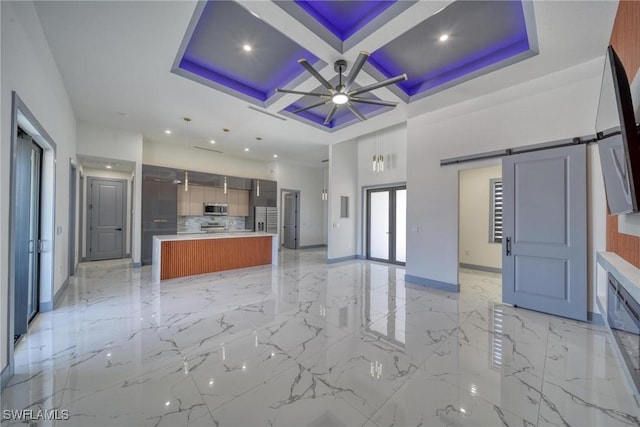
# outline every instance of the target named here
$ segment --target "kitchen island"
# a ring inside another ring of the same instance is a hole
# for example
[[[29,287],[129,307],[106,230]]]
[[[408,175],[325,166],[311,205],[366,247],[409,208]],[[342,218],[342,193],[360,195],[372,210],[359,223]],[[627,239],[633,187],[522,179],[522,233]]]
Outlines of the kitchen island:
[[[159,283],[163,280],[213,272],[270,264],[277,265],[278,253],[278,234],[259,232],[229,232],[221,233],[163,235],[153,237],[152,272],[152,283]]]

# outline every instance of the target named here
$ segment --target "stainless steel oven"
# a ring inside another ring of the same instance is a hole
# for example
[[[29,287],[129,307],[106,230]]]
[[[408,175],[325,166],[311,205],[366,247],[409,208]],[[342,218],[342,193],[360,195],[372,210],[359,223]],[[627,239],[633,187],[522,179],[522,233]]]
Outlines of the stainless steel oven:
[[[640,391],[640,305],[610,273],[608,279],[607,312],[608,322],[632,380],[635,384],[636,388]]]
[[[209,203],[205,202],[204,205],[203,215],[212,216],[222,216],[227,215],[227,204],[217,203]]]

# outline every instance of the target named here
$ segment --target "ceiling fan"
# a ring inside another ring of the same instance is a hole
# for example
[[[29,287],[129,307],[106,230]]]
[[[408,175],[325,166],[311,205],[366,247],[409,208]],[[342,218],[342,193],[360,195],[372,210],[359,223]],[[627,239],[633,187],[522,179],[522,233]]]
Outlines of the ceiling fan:
[[[356,89],[351,90],[351,87],[354,82],[356,77],[368,59],[370,53],[362,51],[359,55],[354,63],[350,72],[343,84],[343,73],[346,71],[347,63],[344,59],[338,60],[334,63],[334,70],[339,74],[339,83],[335,88],[315,69],[304,59],[297,61],[324,86],[328,91],[328,93],[321,93],[309,92],[281,89],[276,89],[276,92],[287,93],[319,97],[323,100],[319,102],[293,111],[291,113],[297,113],[315,108],[332,102],[333,104],[325,119],[324,124],[328,125],[336,112],[339,106],[343,105],[348,109],[362,122],[367,119],[357,108],[354,103],[370,104],[391,107],[397,106],[397,102],[386,101],[359,97],[361,94],[408,79],[406,73],[398,76],[394,77]]]

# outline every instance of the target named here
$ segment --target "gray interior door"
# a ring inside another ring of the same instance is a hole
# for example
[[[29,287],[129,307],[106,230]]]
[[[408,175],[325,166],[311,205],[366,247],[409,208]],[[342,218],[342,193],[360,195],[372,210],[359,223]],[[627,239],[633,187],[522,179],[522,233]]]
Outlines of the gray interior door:
[[[580,320],[587,320],[587,263],[586,146],[580,145],[509,156],[503,159],[504,236],[503,241],[503,302],[534,310]]]
[[[123,258],[124,226],[125,186],[126,181],[95,178],[90,178],[90,199],[89,203],[90,219],[90,250],[89,255],[91,261]]]
[[[15,203],[14,207],[15,227],[13,231],[15,235],[14,288],[14,335],[17,337],[27,332],[28,324],[38,311],[39,301],[39,258],[40,222],[40,184],[42,149],[34,143],[29,135],[19,134],[17,141],[16,166],[15,176],[16,185]]]
[[[284,222],[283,226],[284,230],[284,247],[292,249],[297,249],[297,232],[298,226],[297,222],[298,198],[298,193],[285,193],[284,208]]]

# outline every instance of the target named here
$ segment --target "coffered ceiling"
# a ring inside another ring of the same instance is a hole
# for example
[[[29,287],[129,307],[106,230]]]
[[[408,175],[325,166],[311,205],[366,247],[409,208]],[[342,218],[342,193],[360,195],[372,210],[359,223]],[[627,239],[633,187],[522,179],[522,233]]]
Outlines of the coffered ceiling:
[[[36,8],[78,119],[143,133],[145,140],[214,149],[205,155],[229,155],[271,161],[276,153],[278,158],[317,166],[327,155],[327,146],[407,120],[411,117],[471,99],[602,56],[608,40],[617,4],[609,1],[364,1],[179,1],[102,1],[36,2]],[[316,101],[310,97],[275,92],[276,88],[322,93],[325,88],[297,62],[304,58],[332,85],[339,84],[334,62],[339,59],[347,60],[346,75],[360,51],[370,52],[370,59],[358,76],[353,87],[361,87],[406,72],[408,80],[367,93],[368,98],[398,102],[395,108],[373,105],[360,108],[367,120],[362,122],[345,109],[339,109],[332,122],[323,124],[329,104],[298,113],[294,112]]]

